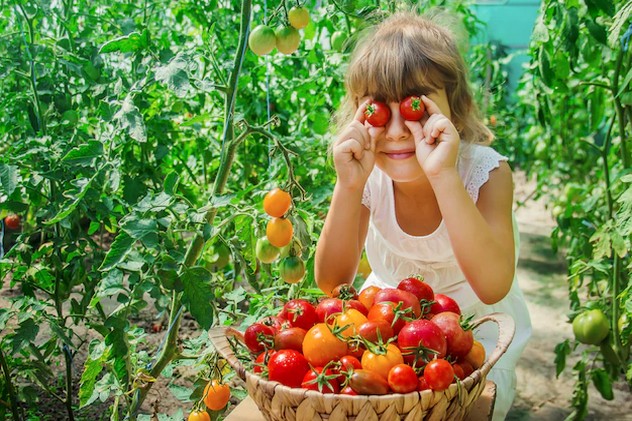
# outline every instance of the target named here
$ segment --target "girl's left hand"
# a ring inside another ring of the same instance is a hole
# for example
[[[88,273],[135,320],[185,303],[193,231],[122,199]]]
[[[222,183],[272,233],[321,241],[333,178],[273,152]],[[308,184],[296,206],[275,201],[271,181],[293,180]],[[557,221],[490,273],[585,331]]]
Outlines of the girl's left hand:
[[[425,173],[430,178],[440,175],[443,170],[456,168],[460,138],[459,133],[450,120],[442,112],[435,102],[431,100],[426,96],[422,96],[428,118],[420,122],[414,121],[406,121],[405,123],[411,132],[415,142],[417,158]]]

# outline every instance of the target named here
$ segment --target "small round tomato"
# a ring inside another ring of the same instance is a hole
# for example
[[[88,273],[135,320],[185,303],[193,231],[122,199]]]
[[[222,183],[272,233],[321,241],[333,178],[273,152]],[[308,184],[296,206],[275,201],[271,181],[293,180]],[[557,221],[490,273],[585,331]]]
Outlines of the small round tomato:
[[[264,372],[264,368],[267,372],[267,366],[272,355],[273,355],[278,351],[274,350],[266,350],[257,356],[254,364],[253,371],[256,375]]]
[[[324,298],[318,303],[316,307],[316,311],[318,318],[318,322],[322,323],[325,322],[329,322],[329,318],[334,315],[341,314],[343,310],[343,301],[338,298]]]
[[[273,348],[275,332],[273,328],[262,323],[257,322],[249,325],[244,334],[244,341],[250,352],[258,354],[266,349]]]
[[[361,291],[359,294],[358,299],[365,307],[368,310],[373,306],[376,293],[382,289],[377,286],[369,286]]]
[[[299,327],[303,329],[308,330],[317,323],[318,317],[314,306],[309,301],[302,299],[293,299],[284,304],[279,317],[288,321],[292,327]]]
[[[408,393],[417,390],[419,380],[417,375],[412,367],[406,364],[398,364],[393,366],[389,372],[387,377],[388,383],[392,391],[398,393]]]
[[[391,117],[391,113],[390,109],[387,104],[374,100],[370,100],[365,109],[364,113],[366,117],[366,121],[372,126],[377,127],[382,127],[386,125]]]
[[[423,278],[413,277],[409,277],[400,281],[396,289],[407,291],[415,295],[420,302],[424,301],[428,303],[432,302],[434,299],[434,292],[431,286],[424,282],[423,283]]]
[[[348,385],[341,389],[340,394],[342,394],[350,396],[356,396],[359,394],[349,385]]]
[[[324,323],[318,323],[308,330],[303,341],[303,354],[312,366],[325,366],[331,361],[337,360],[346,355],[348,350],[348,345],[333,333],[328,325]]]
[[[334,324],[339,327],[344,329],[341,333],[344,337],[348,338],[357,334],[358,328],[364,323],[368,321],[367,317],[357,310],[352,308],[349,308],[342,313],[336,316],[334,320]]]
[[[378,321],[383,320],[390,324],[396,336],[402,328],[406,325],[406,321],[400,311],[395,311],[396,304],[392,302],[375,303],[369,310],[367,316],[368,320]]]
[[[251,50],[257,55],[261,56],[269,53],[276,47],[276,37],[273,29],[265,25],[261,24],[251,30],[248,40],[248,44]]]
[[[410,321],[400,331],[398,337],[398,345],[404,356],[404,360],[409,363],[417,362],[420,363],[429,361],[436,356],[440,358],[446,357],[447,343],[444,335],[440,328],[430,321],[425,319]]]
[[[257,259],[263,263],[269,264],[275,261],[279,257],[280,253],[280,249],[270,243],[267,237],[262,237],[257,240],[255,249]]]
[[[484,346],[478,340],[474,340],[471,348],[467,354],[463,358],[463,362],[467,363],[471,366],[473,370],[480,368],[483,364],[485,360],[486,352]]]
[[[300,35],[297,29],[291,26],[281,26],[275,31],[276,41],[276,46],[279,52],[286,54],[290,54],[296,51],[300,44]]]
[[[380,342],[385,343],[394,336],[394,331],[390,324],[385,320],[368,320],[361,324],[357,329],[357,334],[367,341],[374,343]]]
[[[271,245],[281,248],[289,244],[292,238],[293,234],[293,225],[289,219],[275,217],[268,221],[266,228],[266,236]]]
[[[436,359],[429,362],[424,369],[423,375],[428,385],[432,390],[439,391],[447,389],[454,379],[454,371],[451,364],[447,361],[443,359]]]
[[[587,310],[576,316],[572,323],[573,332],[577,340],[582,343],[596,345],[600,344],[608,335],[610,328],[608,320],[603,312],[599,309],[594,309],[590,310]]]
[[[291,197],[289,193],[279,188],[274,188],[267,193],[264,197],[263,202],[263,207],[265,212],[270,216],[279,218],[284,216],[290,208],[292,201]]]
[[[302,346],[304,338],[306,334],[306,330],[298,327],[291,327],[277,332],[274,338],[274,347],[276,350],[287,349],[293,349],[302,352]]]
[[[442,294],[435,294],[434,299],[435,303],[430,307],[430,313],[435,314],[446,311],[450,311],[461,315],[461,310],[457,302],[452,298],[446,295]]]
[[[461,324],[461,316],[452,312],[442,312],[434,315],[430,320],[438,326],[443,332],[445,336],[447,345],[447,355],[457,358],[464,356],[469,352],[473,344],[473,334],[470,328],[464,328]]]
[[[340,393],[340,385],[338,381],[338,374],[334,372],[334,370],[330,368],[317,367],[315,368],[311,368],[305,375],[302,382],[301,387],[308,390],[318,391],[325,394],[332,393]]]
[[[420,300],[412,293],[401,289],[393,288],[384,288],[375,294],[374,305],[383,302],[391,302],[397,304],[401,303],[400,308],[401,306],[402,311],[407,311],[407,317],[414,319],[419,318],[421,314]]]
[[[293,6],[288,12],[288,20],[291,26],[297,29],[301,29],[306,27],[309,23],[310,20],[309,11],[304,7]]]
[[[367,349],[362,356],[361,363],[363,369],[377,373],[385,380],[388,378],[388,374],[391,368],[398,364],[405,363],[400,349],[395,344],[391,343],[386,346],[385,352],[375,352]]]
[[[418,377],[418,384],[417,391],[421,391],[428,390],[430,389],[423,375]]]
[[[424,116],[425,108],[424,104],[420,96],[412,95],[414,96],[409,96],[403,99],[400,103],[399,110],[400,108],[400,113],[405,120],[414,121],[418,121]]]
[[[268,378],[272,381],[277,381],[282,384],[291,387],[301,387],[303,378],[309,369],[309,364],[306,358],[300,352],[293,350],[280,350],[270,357],[268,365]]]
[[[14,214],[9,214],[9,215],[5,217],[4,221],[6,229],[11,230],[15,230],[19,229],[20,223],[20,218],[18,215]]]
[[[286,282],[290,284],[296,283],[302,280],[305,275],[306,271],[304,261],[300,257],[296,256],[289,256],[280,261],[279,273],[280,277]]]
[[[211,419],[209,415],[206,411],[198,410],[193,410],[189,415],[187,419],[187,421],[210,421]]]
[[[214,379],[206,385],[203,395],[203,399],[206,406],[210,409],[216,411],[224,408],[227,404],[230,398],[230,387],[226,384],[221,384],[218,380]]]

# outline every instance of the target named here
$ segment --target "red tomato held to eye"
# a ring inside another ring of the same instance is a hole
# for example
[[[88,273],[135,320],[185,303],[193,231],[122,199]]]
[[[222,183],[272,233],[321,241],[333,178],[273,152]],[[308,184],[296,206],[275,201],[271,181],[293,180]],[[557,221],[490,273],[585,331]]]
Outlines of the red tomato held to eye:
[[[293,350],[281,350],[272,355],[268,364],[269,380],[278,382],[289,387],[301,387],[302,380],[309,369],[309,364],[304,356],[300,352]]]
[[[454,380],[454,371],[452,365],[447,361],[443,359],[437,359],[429,362],[424,369],[423,375],[428,385],[432,390],[439,391],[447,389]]]
[[[4,220],[6,229],[11,230],[15,230],[19,229],[20,223],[20,218],[18,215],[14,214],[9,214],[11,215],[6,216]]]
[[[474,340],[472,330],[465,330],[461,327],[459,314],[452,312],[441,312],[433,316],[431,320],[434,323],[442,330],[445,336],[447,344],[447,354],[456,358],[463,357],[468,354],[473,345]]]
[[[295,299],[287,302],[284,306],[282,311],[278,317],[288,320],[292,327],[299,327],[303,329],[308,330],[317,323],[318,317],[314,306],[309,301],[302,299]]]
[[[400,113],[404,118],[406,120],[412,121],[416,121],[420,120],[423,116],[425,111],[425,107],[423,102],[420,96],[408,96],[400,102]]]
[[[273,348],[275,332],[273,328],[258,322],[249,326],[244,333],[244,341],[250,352],[258,354],[267,349]]]
[[[388,383],[392,391],[396,393],[408,393],[417,390],[419,381],[417,375],[412,367],[406,364],[398,364],[390,369],[388,376]]]
[[[390,109],[387,104],[375,100],[371,100],[367,105],[365,111],[366,120],[371,126],[376,127],[382,127],[386,125],[391,117],[391,113]]]
[[[435,302],[430,309],[430,313],[437,314],[446,311],[450,311],[461,315],[461,310],[457,302],[452,298],[446,295],[442,294],[435,294],[434,297]]]
[[[429,361],[435,357],[440,358],[445,357],[447,349],[447,343],[444,335],[440,328],[431,321],[424,319],[410,321],[400,331],[398,337],[398,345],[402,352],[405,361],[409,363],[416,361],[420,363]]]

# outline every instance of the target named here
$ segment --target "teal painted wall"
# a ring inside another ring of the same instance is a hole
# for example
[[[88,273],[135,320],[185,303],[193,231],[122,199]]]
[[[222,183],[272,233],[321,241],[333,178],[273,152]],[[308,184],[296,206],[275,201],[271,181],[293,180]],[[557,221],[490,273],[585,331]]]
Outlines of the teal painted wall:
[[[527,54],[530,37],[537,17],[541,2],[537,0],[475,0],[473,8],[474,12],[478,18],[487,24],[486,34],[482,39],[472,40],[476,42],[496,42],[505,46],[507,53],[515,55],[508,65],[509,83],[509,91],[514,93],[518,81],[523,71],[523,64],[530,62]]]

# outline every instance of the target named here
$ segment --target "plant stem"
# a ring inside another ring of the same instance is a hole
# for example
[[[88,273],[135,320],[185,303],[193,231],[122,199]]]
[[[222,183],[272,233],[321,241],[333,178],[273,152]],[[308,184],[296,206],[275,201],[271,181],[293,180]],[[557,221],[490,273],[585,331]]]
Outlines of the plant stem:
[[[69,349],[67,345],[63,345],[63,351],[65,359],[66,367],[66,397],[65,402],[69,421],[74,421],[74,416],[72,402],[73,391],[72,372],[72,356]]]
[[[626,123],[625,120],[625,112],[620,99],[616,95],[619,89],[619,77],[622,69],[624,52],[622,47],[620,48],[618,54],[613,77],[612,90],[615,96],[614,97],[615,108],[618,120],[619,135],[621,139],[620,143],[621,147],[621,156],[623,167],[628,169],[630,166],[630,157],[627,148],[625,132]]]
[[[3,352],[0,345],[0,365],[2,370],[4,374],[7,391],[9,398],[12,412],[14,420],[18,421],[21,419],[19,411],[18,404],[17,396],[15,392],[11,378],[10,371]]]

